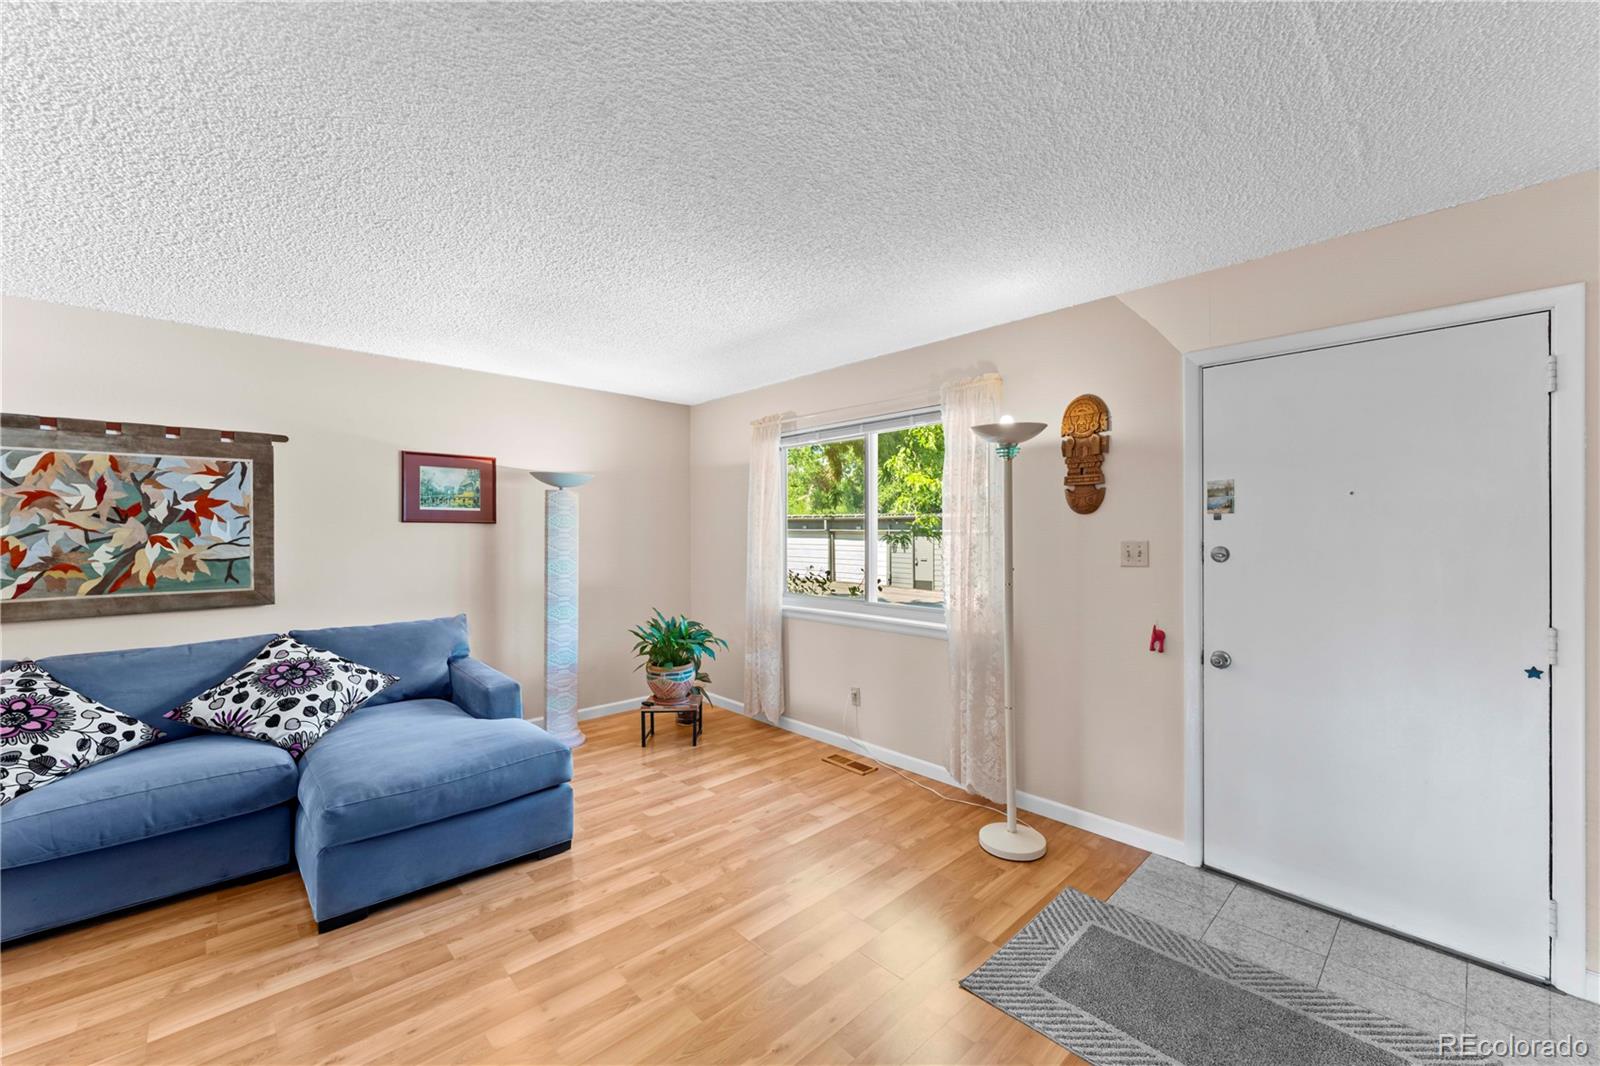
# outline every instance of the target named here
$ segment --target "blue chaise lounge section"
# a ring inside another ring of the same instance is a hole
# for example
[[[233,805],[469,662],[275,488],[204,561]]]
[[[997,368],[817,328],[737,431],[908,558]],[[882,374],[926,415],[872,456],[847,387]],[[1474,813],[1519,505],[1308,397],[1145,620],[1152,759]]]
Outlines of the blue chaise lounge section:
[[[282,749],[257,741],[208,734],[163,718],[164,713],[236,671],[272,638],[272,634],[159,648],[59,656],[39,660],[57,679],[98,701],[168,731],[167,739],[92,766],[0,806],[0,940],[7,941],[178,894],[297,864],[320,930],[361,918],[374,905],[504,862],[553,854],[569,848],[573,831],[570,751],[523,717],[518,683],[470,656],[465,616],[422,621],[292,632],[296,639],[395,675],[401,679],[330,731],[297,765]]]

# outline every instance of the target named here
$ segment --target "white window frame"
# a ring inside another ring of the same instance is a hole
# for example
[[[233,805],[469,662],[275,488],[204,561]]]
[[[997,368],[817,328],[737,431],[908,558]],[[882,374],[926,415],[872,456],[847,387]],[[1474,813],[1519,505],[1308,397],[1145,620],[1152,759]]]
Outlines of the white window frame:
[[[937,638],[947,635],[944,606],[915,606],[878,601],[876,548],[878,535],[877,494],[878,433],[942,422],[942,410],[937,406],[927,406],[891,414],[784,433],[780,438],[787,486],[788,452],[791,447],[864,439],[864,470],[863,597],[859,600],[838,597],[805,595],[783,591],[783,616]],[[785,560],[783,581],[787,582],[788,511],[785,506]]]

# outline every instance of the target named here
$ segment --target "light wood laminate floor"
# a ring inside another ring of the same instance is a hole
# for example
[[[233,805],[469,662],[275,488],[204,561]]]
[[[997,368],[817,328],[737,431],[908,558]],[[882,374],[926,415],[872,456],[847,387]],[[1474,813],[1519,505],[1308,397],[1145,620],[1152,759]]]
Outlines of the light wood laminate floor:
[[[1082,1061],[959,988],[957,983],[1066,886],[1105,898],[1142,862],[1145,852],[1035,816],[1025,817],[1049,839],[1049,854],[1036,864],[1007,864],[980,851],[975,834],[991,813],[939,800],[885,769],[861,778],[820,761],[833,748],[720,710],[708,710],[706,737],[691,750],[686,731],[664,720],[650,750],[639,749],[637,716],[620,715],[584,723],[590,742],[576,753],[577,835],[572,851],[543,862],[516,864],[382,908],[360,923],[318,937],[299,879],[291,874],[189,898],[8,948],[0,956],[0,1052],[8,1066],[108,1063],[545,1063],[568,1062],[1058,1063]]]

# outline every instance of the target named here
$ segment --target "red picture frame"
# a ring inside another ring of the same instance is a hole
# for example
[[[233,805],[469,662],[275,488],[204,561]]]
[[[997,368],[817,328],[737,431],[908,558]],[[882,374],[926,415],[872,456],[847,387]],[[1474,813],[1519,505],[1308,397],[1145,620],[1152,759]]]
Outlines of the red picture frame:
[[[401,451],[401,522],[492,524],[496,522],[496,458],[440,453]]]

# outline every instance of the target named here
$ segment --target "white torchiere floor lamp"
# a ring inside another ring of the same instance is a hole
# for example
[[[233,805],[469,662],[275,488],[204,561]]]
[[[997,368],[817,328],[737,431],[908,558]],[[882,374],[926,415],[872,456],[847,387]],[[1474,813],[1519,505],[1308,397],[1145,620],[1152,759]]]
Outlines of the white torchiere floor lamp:
[[[578,496],[572,490],[591,481],[592,474],[566,472],[532,471],[533,476],[553,489],[546,491],[545,511],[546,515],[546,692],[545,729],[570,749],[582,745],[586,740],[577,723],[579,647],[579,547]]]
[[[984,850],[1000,858],[1015,861],[1031,861],[1042,857],[1046,849],[1045,839],[1037,830],[1018,824],[1016,806],[1013,725],[1013,676],[1012,653],[1013,619],[1013,490],[1012,463],[1022,443],[1036,436],[1047,427],[1041,422],[1017,422],[1005,414],[999,422],[974,426],[973,430],[982,440],[996,445],[997,454],[1003,459],[1004,527],[1002,564],[1004,576],[1004,609],[1003,639],[1006,820],[983,826],[978,837]]]

